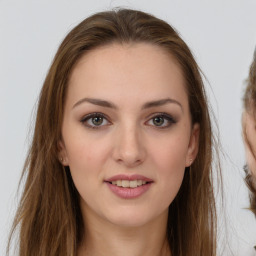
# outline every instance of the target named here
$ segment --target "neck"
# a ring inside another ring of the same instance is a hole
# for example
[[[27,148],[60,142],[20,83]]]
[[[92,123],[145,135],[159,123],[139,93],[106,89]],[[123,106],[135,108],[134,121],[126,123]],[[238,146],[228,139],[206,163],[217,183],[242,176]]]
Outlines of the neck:
[[[86,232],[83,241],[79,250],[78,256],[107,256],[121,256],[129,256],[127,255],[140,256],[144,255],[151,256],[169,256],[171,255],[166,235],[166,231],[168,212],[164,213],[155,220],[142,226],[136,227],[120,227],[104,220],[95,218],[92,220],[90,216],[84,219]]]

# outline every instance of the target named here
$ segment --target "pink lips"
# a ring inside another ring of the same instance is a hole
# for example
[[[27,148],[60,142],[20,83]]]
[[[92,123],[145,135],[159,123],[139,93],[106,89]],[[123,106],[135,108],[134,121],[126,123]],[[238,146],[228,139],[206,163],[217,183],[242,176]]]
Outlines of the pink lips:
[[[148,182],[153,182],[153,180],[141,175],[135,175],[137,174],[131,175],[127,175],[119,174],[121,175],[116,175],[110,178],[105,180],[106,182],[110,182],[120,180],[130,180],[128,181],[135,180],[142,180]]]
[[[132,199],[140,197],[143,194],[150,188],[153,182],[153,180],[141,175],[124,175],[120,174],[122,175],[117,175],[105,180],[105,182],[113,193],[119,197],[126,199]],[[139,180],[146,181],[147,183],[143,185],[139,186],[135,188],[128,188],[120,187],[116,185],[111,184],[111,182],[116,181],[118,180],[128,180],[130,181],[135,180]]]

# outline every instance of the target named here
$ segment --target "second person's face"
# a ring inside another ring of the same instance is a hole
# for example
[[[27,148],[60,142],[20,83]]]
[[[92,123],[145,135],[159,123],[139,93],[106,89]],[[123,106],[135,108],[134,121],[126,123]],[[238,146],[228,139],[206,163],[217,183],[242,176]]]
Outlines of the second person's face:
[[[74,183],[79,193],[83,216],[90,221],[97,220],[107,223],[128,227],[140,226],[161,218],[167,219],[168,209],[179,190],[183,179],[185,167],[190,165],[197,153],[199,128],[197,125],[192,126],[184,78],[180,68],[172,56],[158,46],[140,43],[125,45],[115,44],[96,49],[83,56],[76,65],[71,75],[66,99],[62,132],[63,139],[60,143],[62,149],[60,153],[64,160],[64,164],[69,166]]]
[[[255,157],[256,151],[256,123],[252,113],[249,113],[245,111],[243,114],[243,120],[245,141],[246,157],[247,164],[252,175],[253,175],[255,181],[256,179],[256,161]]]

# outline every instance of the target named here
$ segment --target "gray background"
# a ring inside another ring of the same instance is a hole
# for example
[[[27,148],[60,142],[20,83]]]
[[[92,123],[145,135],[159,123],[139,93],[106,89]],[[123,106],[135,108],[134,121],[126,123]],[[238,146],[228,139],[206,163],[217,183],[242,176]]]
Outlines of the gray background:
[[[206,85],[210,100],[218,122],[221,143],[223,148],[222,169],[224,180],[224,208],[219,205],[220,225],[223,231],[220,238],[219,247],[225,249],[224,255],[231,255],[230,249],[236,255],[248,255],[252,247],[256,242],[256,220],[250,212],[245,209],[248,205],[248,191],[242,180],[243,176],[242,168],[245,161],[240,125],[242,108],[241,99],[245,80],[247,76],[256,42],[256,0],[216,0],[212,1],[188,0],[143,0],[139,1],[79,0],[72,1],[64,0],[27,1],[23,0],[0,0],[0,164],[0,255],[4,255],[7,237],[18,200],[16,193],[18,183],[30,139],[29,129],[33,120],[33,110],[46,73],[59,44],[67,33],[71,29],[83,19],[94,12],[110,9],[117,6],[136,8],[153,14],[167,21],[179,31],[182,37],[190,47],[209,82]]]

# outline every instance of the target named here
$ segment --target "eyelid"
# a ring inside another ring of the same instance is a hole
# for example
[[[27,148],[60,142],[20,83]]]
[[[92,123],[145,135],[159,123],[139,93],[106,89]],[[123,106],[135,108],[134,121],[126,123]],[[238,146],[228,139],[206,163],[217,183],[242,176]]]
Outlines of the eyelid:
[[[109,117],[106,115],[100,112],[92,112],[94,113],[90,113],[82,117],[80,120],[81,123],[88,128],[94,129],[98,129],[106,126],[111,124],[110,120],[109,122]],[[101,117],[107,121],[108,123],[108,124],[96,126],[88,124],[87,121],[91,119],[92,118],[94,117]]]
[[[103,113],[99,112],[92,112],[94,113],[90,113],[82,117],[80,120],[81,123],[88,128],[95,129],[99,129],[107,126],[111,124],[112,124],[109,117]],[[170,114],[163,112],[156,112],[158,113],[149,114],[151,115],[147,116],[147,122],[146,120],[145,124],[151,126],[155,128],[161,129],[168,128],[177,122],[176,118],[175,118]],[[87,122],[87,121],[95,117],[101,117],[108,122],[106,123],[108,124],[92,125]],[[152,124],[148,124],[153,118],[157,118],[155,117],[162,117],[164,120],[168,122],[167,124],[163,126],[159,126]]]
[[[165,112],[156,112],[154,113],[153,113],[147,116],[147,119],[152,119],[152,118],[160,116],[165,118],[170,119],[174,122],[177,122],[176,118],[172,117],[174,116]]]
[[[168,121],[168,124],[164,126],[159,126],[151,125],[155,128],[161,129],[168,128],[174,124],[177,123],[176,117],[175,119],[171,114],[170,114],[163,112],[160,112],[152,114],[147,117],[148,121],[145,122],[147,123],[153,119],[153,118],[157,117],[161,117]]]

